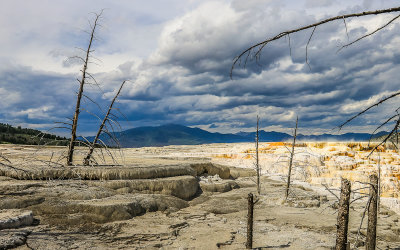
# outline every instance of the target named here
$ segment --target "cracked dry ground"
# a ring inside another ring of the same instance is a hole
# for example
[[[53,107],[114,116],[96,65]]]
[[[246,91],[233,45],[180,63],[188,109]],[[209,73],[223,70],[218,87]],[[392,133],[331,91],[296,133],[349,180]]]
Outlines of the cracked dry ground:
[[[3,229],[0,233],[25,238],[26,243],[16,249],[211,249],[244,249],[246,231],[247,193],[256,191],[252,177],[243,177],[235,180],[237,185],[230,191],[218,189],[225,192],[198,192],[196,197],[182,203],[181,208],[175,207],[146,209],[134,217],[128,217],[104,223],[99,211],[87,208],[83,209],[77,205],[64,205],[71,209],[77,209],[76,213],[63,211],[44,214],[40,201],[33,202],[36,191],[41,188],[32,184],[29,188],[13,191],[13,197],[24,197],[26,203],[29,199],[32,203],[24,209],[33,209],[36,221],[33,225],[16,229]],[[331,249],[335,245],[336,221],[336,211],[332,205],[334,197],[319,194],[300,186],[293,186],[292,193],[288,201],[284,202],[282,198],[285,184],[265,177],[262,180],[262,193],[255,207],[254,242],[252,247],[268,249]],[[383,207],[380,212],[378,222],[378,248],[383,249],[400,249],[400,232],[399,215]],[[51,181],[51,190],[68,195],[76,194],[70,190],[75,189],[84,196],[87,190],[93,188],[84,181]],[[349,231],[350,241],[354,244],[363,208],[363,202],[351,204]],[[361,229],[360,248],[363,249],[362,244],[365,229]],[[99,197],[113,190],[101,189]],[[8,203],[17,206],[24,206],[16,200]],[[227,180],[217,180],[214,184],[223,183]],[[157,196],[168,197],[161,194]],[[90,213],[94,213],[90,219]],[[115,205],[121,206],[120,202]],[[30,194],[30,199],[26,198]]]

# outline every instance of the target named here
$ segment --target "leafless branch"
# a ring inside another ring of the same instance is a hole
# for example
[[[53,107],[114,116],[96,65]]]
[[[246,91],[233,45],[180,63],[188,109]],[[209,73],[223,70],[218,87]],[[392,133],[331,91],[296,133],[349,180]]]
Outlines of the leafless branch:
[[[240,62],[241,58],[245,55],[249,56],[251,51],[257,49],[255,56],[256,58],[260,54],[262,50],[265,46],[273,41],[278,40],[288,35],[312,28],[337,20],[342,20],[348,18],[355,17],[359,17],[372,15],[376,15],[388,13],[398,12],[400,11],[400,7],[396,7],[394,8],[384,9],[372,11],[363,12],[337,16],[325,19],[321,21],[295,29],[291,30],[284,31],[280,33],[275,36],[253,45],[241,52],[238,56],[234,58],[231,68],[230,73],[230,77],[232,78],[233,71],[236,65]]]
[[[391,131],[380,143],[376,145],[368,155],[367,157],[369,157],[376,149],[387,141],[394,133],[398,128],[400,123],[400,118],[396,123],[395,127],[391,130]]]
[[[349,41],[349,37],[347,25],[345,17],[343,15],[343,21],[345,26],[347,38]]]
[[[320,184],[323,186],[324,186],[327,191],[336,197],[338,201],[340,200],[338,196],[325,184]]]
[[[369,197],[367,196],[361,196],[357,198],[356,198],[349,203],[351,204],[356,201],[362,199]]]
[[[317,26],[314,26],[314,27],[307,43],[306,48],[306,62],[310,70],[311,70],[310,63],[309,65],[308,58],[308,47],[314,33]]]
[[[0,152],[0,158],[11,164],[11,161],[2,154]]]
[[[366,212],[368,209],[371,202],[371,195],[368,200],[364,210],[363,213],[359,227],[357,233],[356,242],[355,240],[355,245],[357,245],[360,234],[361,229],[363,222]]]
[[[384,25],[378,28],[372,32],[365,35],[349,43],[342,46],[337,52],[339,52],[343,49],[363,39],[372,35],[386,27],[398,18],[400,17],[400,15],[396,16],[396,17],[392,19]]]
[[[288,37],[289,51],[290,56],[292,57],[292,53],[291,42],[290,34],[287,34]]]
[[[376,131],[377,131],[384,126],[389,122],[395,118],[400,116],[397,114],[393,116],[389,118],[384,122],[377,127],[373,132],[370,137],[368,145],[369,146],[371,140]]]
[[[84,97],[94,104],[98,107],[101,112],[102,110],[102,109],[99,104],[92,99],[88,96],[84,94],[83,93],[83,97]]]
[[[91,146],[89,147],[89,151],[87,155],[84,160],[84,165],[89,165],[90,158],[92,157],[93,149],[94,151],[94,146],[99,138],[100,134],[105,130],[103,129],[108,119],[110,112],[111,114],[112,108],[122,89],[126,81],[123,81],[118,91],[114,97],[104,118],[100,126]],[[110,122],[111,128],[112,126]]]
[[[372,105],[371,105],[365,109],[349,119],[338,127],[340,131],[346,124],[347,124],[351,121],[358,117],[359,116],[365,113],[369,110],[373,108],[378,106],[384,102],[399,95],[400,95],[400,91],[384,98],[377,102]]]

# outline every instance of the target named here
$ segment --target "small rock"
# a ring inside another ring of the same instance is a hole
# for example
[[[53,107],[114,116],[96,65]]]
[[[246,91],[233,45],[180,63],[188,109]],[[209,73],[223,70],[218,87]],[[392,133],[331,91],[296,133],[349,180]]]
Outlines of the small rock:
[[[17,232],[13,231],[6,230],[2,230],[1,232],[0,230],[0,249],[8,249],[17,247],[25,244],[28,236],[31,232],[26,230],[18,231]]]
[[[13,209],[6,209],[0,211],[0,229],[17,228],[24,226],[28,226],[32,224],[33,222],[33,215],[32,211]]]

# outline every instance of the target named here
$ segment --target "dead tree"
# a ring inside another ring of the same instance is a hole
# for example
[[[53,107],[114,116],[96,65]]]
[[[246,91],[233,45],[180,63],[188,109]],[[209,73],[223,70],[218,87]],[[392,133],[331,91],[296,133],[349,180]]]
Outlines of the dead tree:
[[[250,193],[248,195],[248,206],[247,225],[247,234],[246,249],[252,249],[253,239],[253,214],[254,208],[253,195],[254,194]]]
[[[368,209],[368,222],[367,231],[366,246],[366,250],[374,250],[376,246],[376,238],[377,216],[377,205],[378,183],[378,177],[374,174],[370,176],[370,203]]]
[[[298,122],[298,118],[297,116],[296,123],[296,124],[294,132],[292,147],[292,149],[290,153],[289,167],[288,171],[287,186],[286,185],[285,199],[287,199],[289,194],[291,174],[293,162],[295,146],[297,134]]]
[[[381,159],[379,151],[378,154],[378,181],[377,198],[377,202],[378,214],[380,210],[380,204],[381,188]]]
[[[337,224],[336,246],[335,249],[338,250],[346,250],[347,244],[348,244],[347,239],[348,230],[349,212],[350,196],[351,190],[351,186],[350,182],[346,179],[343,178],[341,182],[341,191],[338,211]]]
[[[257,191],[258,195],[260,195],[261,187],[260,178],[261,174],[261,170],[259,164],[259,116],[257,116],[257,121],[256,138],[255,137],[256,145],[256,162],[257,180]]]
[[[395,131],[395,138],[390,138],[389,140],[393,145],[398,154],[400,154],[399,136],[398,126]],[[400,114],[398,114],[398,120],[400,120]],[[395,111],[399,112],[398,111],[400,108],[397,110]]]
[[[396,140],[397,150],[398,154],[400,154],[399,141],[399,135],[398,128],[396,128]]]
[[[102,14],[102,10],[100,13],[95,13],[95,18],[93,23],[91,26],[90,39],[87,48],[85,52],[85,58],[77,57],[83,61],[83,67],[81,71],[81,78],[82,79],[78,80],[79,84],[79,89],[77,94],[77,98],[74,116],[73,117],[71,131],[71,139],[69,145],[67,157],[67,165],[73,165],[73,158],[75,143],[76,143],[77,133],[78,120],[81,109],[81,100],[83,95],[85,83],[86,83],[88,78],[92,78],[90,74],[87,72],[89,61],[90,63],[91,53],[93,52],[92,47],[93,42],[95,39],[95,32],[98,25],[99,20]]]
[[[106,123],[106,122],[110,122],[110,120],[109,115],[110,115],[113,108],[113,106],[121,91],[126,81],[123,81],[118,91],[111,102],[111,103],[105,116],[101,124],[93,141],[89,146],[89,151],[85,158],[83,163],[84,165],[88,165],[90,164],[90,160],[92,156],[94,149],[98,142],[100,135],[106,130],[104,130]],[[107,131],[106,132],[109,136],[113,137],[114,136]]]
[[[332,17],[320,21],[312,24],[303,26],[295,29],[283,31],[278,34],[263,41],[256,43],[239,53],[233,60],[230,72],[230,77],[232,78],[235,67],[243,63],[243,67],[246,67],[248,60],[254,60],[258,62],[260,58],[262,50],[273,41],[279,40],[282,38],[288,38],[290,51],[291,51],[290,42],[290,35],[299,32],[311,29],[312,30],[305,48],[306,52],[305,62],[309,67],[308,58],[308,47],[315,32],[316,28],[328,23],[336,21],[343,21],[344,27],[348,36],[346,19],[355,17],[355,18],[367,16],[388,14],[400,12],[400,7],[395,7],[393,8],[370,11],[366,11],[358,13],[354,13]],[[350,42],[341,46],[338,50],[338,52],[360,41],[361,40],[373,35],[381,30],[385,28],[398,19],[400,15],[397,15],[383,25],[371,32],[357,38]],[[400,91],[386,97],[371,105],[349,119],[339,126],[339,130],[344,126],[359,116],[365,113],[371,109],[380,105],[388,100],[400,95]],[[378,147],[386,142],[397,130],[400,124],[400,118],[391,131],[379,144],[375,146],[371,153],[375,151]],[[398,113],[388,119],[377,128],[379,128],[398,117]]]

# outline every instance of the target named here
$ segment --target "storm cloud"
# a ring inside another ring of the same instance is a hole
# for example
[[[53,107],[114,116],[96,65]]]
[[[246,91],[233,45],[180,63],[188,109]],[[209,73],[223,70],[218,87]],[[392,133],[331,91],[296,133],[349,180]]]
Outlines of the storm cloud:
[[[114,5],[111,1],[100,1],[106,8],[103,21],[105,28],[99,31],[95,54],[99,59],[99,66],[93,65],[91,69],[102,88],[88,87],[88,95],[105,108],[120,83],[126,79],[130,80],[123,91],[118,104],[120,111],[127,117],[120,120],[124,128],[136,126],[175,123],[221,132],[253,131],[256,114],[261,116],[263,129],[288,132],[299,115],[301,129],[307,133],[317,133],[330,131],[364,108],[399,89],[398,79],[400,47],[400,23],[395,22],[380,32],[338,52],[341,46],[375,29],[391,19],[393,15],[346,19],[347,33],[343,20],[317,27],[308,47],[308,66],[306,62],[306,46],[312,30],[308,30],[291,36],[274,42],[264,48],[259,61],[252,60],[235,68],[231,80],[230,71],[234,57],[251,45],[286,30],[315,22],[325,17],[369,9],[395,7],[396,1],[375,2],[367,1],[272,1],[251,0],[245,1],[192,1],[185,3],[170,0],[170,8],[164,13],[149,7],[163,4],[156,1],[150,1],[148,5],[136,10],[126,0]],[[49,20],[60,20],[50,26],[50,33],[41,38],[41,32],[32,27],[32,32],[20,35],[12,29],[13,24],[9,22],[0,25],[6,26],[10,36],[2,40],[0,75],[0,116],[4,122],[44,128],[50,127],[51,122],[72,115],[76,82],[80,66],[74,61],[66,61],[67,57],[77,52],[73,46],[84,47],[85,34],[75,28],[86,25],[84,21],[91,10],[89,4],[77,14],[60,13],[60,17],[53,16],[42,20],[35,9],[28,14],[38,23],[51,25]],[[357,119],[346,127],[347,131],[369,132],[393,113],[400,103],[396,98]],[[96,129],[97,119],[83,113],[80,129],[82,133],[90,133]],[[91,112],[102,114],[94,105],[87,101],[86,108]],[[58,13],[57,6],[49,3],[47,7]],[[8,52],[13,49],[20,49],[28,54]],[[30,21],[23,19],[19,24]],[[11,6],[13,1],[5,1]]]

